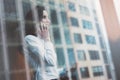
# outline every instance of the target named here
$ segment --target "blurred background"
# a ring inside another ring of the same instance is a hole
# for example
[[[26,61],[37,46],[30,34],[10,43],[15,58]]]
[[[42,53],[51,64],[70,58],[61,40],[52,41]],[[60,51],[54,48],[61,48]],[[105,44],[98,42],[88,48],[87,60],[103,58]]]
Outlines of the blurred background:
[[[58,63],[57,66],[59,74],[59,80],[120,80],[120,63],[119,65],[120,57],[120,12],[119,8],[120,2],[119,0],[0,0],[0,80],[31,80],[32,73],[28,66],[27,62],[26,64],[26,59],[23,55],[24,51],[24,42],[25,26],[30,27],[35,27],[38,23],[37,19],[35,19],[39,16],[36,14],[36,8],[35,10],[36,5],[41,5],[45,6],[48,12],[51,23],[50,29],[51,39],[54,45],[57,56]],[[26,19],[26,16],[29,11],[32,11],[32,14],[31,14],[29,19]]]

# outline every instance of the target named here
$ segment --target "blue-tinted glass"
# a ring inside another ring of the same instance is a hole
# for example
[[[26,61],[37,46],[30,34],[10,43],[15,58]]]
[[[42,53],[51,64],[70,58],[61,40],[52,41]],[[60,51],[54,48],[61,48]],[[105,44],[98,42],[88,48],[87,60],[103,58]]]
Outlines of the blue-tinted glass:
[[[51,9],[50,11],[52,12],[50,12],[51,20],[52,24],[58,24],[57,14],[56,11]]]
[[[82,39],[80,34],[76,33],[74,33],[74,41],[77,43],[82,43]]]
[[[67,21],[67,17],[66,12],[61,11],[61,16],[63,25],[67,25],[68,24]]]
[[[66,44],[71,44],[71,41],[70,34],[69,30],[66,30],[65,28],[64,32]]]
[[[15,1],[17,0],[2,0],[4,1],[4,5],[5,17],[9,19],[16,19],[17,17],[16,2]]]
[[[60,29],[58,27],[54,27],[56,28],[53,28],[53,33],[55,44],[61,44],[61,40]]]
[[[108,56],[106,55],[108,55],[106,51],[102,51],[103,59],[104,59],[104,63],[108,64],[109,63],[108,58]]]
[[[100,59],[99,54],[99,52],[98,51],[90,50],[89,51],[90,59],[93,60],[99,60]]]
[[[105,46],[104,41],[102,37],[99,37],[100,44],[101,48],[103,48],[104,50]]]
[[[103,70],[102,66],[95,66],[93,67],[92,68],[94,77],[95,76],[102,76],[103,74]]]
[[[89,16],[90,15],[89,10],[87,7],[83,6],[80,5],[80,12],[81,14]]]
[[[73,26],[78,27],[79,25],[77,18],[71,17],[70,19],[72,27]]]
[[[53,6],[55,5],[54,1],[53,0],[49,0],[49,4]]]
[[[65,8],[64,4],[61,3],[59,4],[60,8]]]
[[[89,71],[87,67],[83,67],[81,68],[80,69],[81,77],[84,78],[89,78]]]
[[[110,65],[106,65],[106,69],[108,78],[111,79],[112,79],[112,75]]]
[[[86,36],[86,40],[88,44],[96,44],[96,41],[94,36],[86,35],[85,38]]]
[[[88,29],[92,29],[92,23],[91,22],[86,20],[82,20],[82,22],[83,28]]]
[[[82,50],[78,50],[77,53],[78,59],[79,61],[84,60],[86,60],[85,51]]]
[[[71,11],[76,11],[75,6],[75,4],[71,2],[69,2],[68,6]]]
[[[72,48],[68,48],[67,51],[68,52],[69,64],[71,67],[75,65],[75,57],[74,52]]]
[[[100,36],[101,34],[101,32],[100,27],[98,23],[94,24],[96,25],[97,32]]]
[[[65,66],[65,60],[63,48],[56,48],[57,58],[58,63],[58,67],[61,67]]]

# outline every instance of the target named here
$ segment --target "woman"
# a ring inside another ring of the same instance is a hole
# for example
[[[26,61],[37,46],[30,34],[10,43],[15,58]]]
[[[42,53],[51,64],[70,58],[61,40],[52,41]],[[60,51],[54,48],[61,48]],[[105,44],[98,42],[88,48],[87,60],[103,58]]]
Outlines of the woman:
[[[27,49],[29,53],[28,54],[28,58],[27,56],[30,65],[34,70],[35,74],[34,72],[34,79],[32,80],[56,80],[58,79],[57,64],[56,53],[55,53],[53,45],[51,41],[50,42],[49,29],[50,21],[48,17],[48,14],[44,7],[40,6],[37,6],[40,27],[36,27],[38,28],[36,30],[35,27],[31,27],[27,26],[26,31],[25,41],[27,46]],[[43,64],[42,65],[41,60],[44,64],[44,69],[44,70],[42,70],[43,68],[41,67]]]

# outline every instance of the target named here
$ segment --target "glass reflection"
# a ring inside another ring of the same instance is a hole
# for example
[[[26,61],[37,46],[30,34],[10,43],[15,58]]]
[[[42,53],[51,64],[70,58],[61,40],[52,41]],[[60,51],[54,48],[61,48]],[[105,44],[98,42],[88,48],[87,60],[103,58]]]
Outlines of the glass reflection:
[[[17,19],[17,12],[16,7],[17,9],[16,4],[16,0],[3,0],[4,2],[4,8],[5,14],[5,18],[10,19]]]

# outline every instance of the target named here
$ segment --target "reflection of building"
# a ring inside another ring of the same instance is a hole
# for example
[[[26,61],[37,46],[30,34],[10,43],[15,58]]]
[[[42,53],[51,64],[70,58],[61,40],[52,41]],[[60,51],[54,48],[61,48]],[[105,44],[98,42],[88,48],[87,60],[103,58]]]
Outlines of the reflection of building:
[[[59,67],[62,67],[62,64],[64,67],[64,61],[70,63],[70,67],[69,64],[65,64],[68,69],[72,67],[71,63],[72,64],[77,64],[76,69],[77,67],[76,78],[82,79],[97,80],[101,79],[102,80],[107,80],[112,79],[111,77],[109,61],[108,60],[108,56],[104,39],[103,34],[101,31],[101,28],[99,20],[96,11],[96,9],[93,2],[92,4],[91,1],[86,0],[76,1],[71,0],[62,2],[66,5],[64,5],[60,4],[60,8],[57,4],[59,4],[59,2],[55,2],[51,0],[50,2],[55,4],[54,5],[52,3],[51,8],[53,9],[54,6],[54,10],[49,10],[52,11],[54,11],[53,17],[56,15],[56,17],[59,19],[53,18],[53,20],[51,16],[51,19],[53,23],[53,38],[56,46],[56,50],[58,57]],[[68,75],[69,77],[73,75],[73,74],[68,71]],[[65,14],[67,16],[67,20],[65,16]],[[58,26],[55,25],[57,24]],[[58,9],[59,7],[59,11]],[[64,58],[65,56],[65,60]],[[61,59],[62,57],[62,61]],[[57,23],[54,23],[55,22]],[[64,54],[61,54],[62,53]]]
[[[93,5],[90,1],[91,0],[74,0],[76,1],[70,0],[67,1],[63,0],[12,0],[0,0],[0,5],[3,7],[0,7],[0,37],[1,35],[0,39],[0,52],[5,54],[0,54],[0,64],[2,65],[0,68],[0,80],[18,80],[22,78],[25,80],[29,79],[29,75],[25,75],[25,71],[23,70],[27,69],[27,64],[25,64],[23,59],[22,62],[21,59],[21,54],[16,54],[18,47],[23,46],[22,41],[24,37],[23,35],[24,33],[24,26],[36,26],[37,20],[37,16],[35,12],[35,6],[36,4],[40,5],[42,4],[47,5],[48,12],[49,12],[52,25],[50,30],[52,35],[51,37],[55,45],[56,53],[57,51],[58,63],[58,67],[59,69],[63,68],[63,72],[64,70],[68,73],[65,73],[70,80],[107,80],[111,79],[111,77],[107,56],[107,52],[105,47],[106,47],[102,34],[98,17],[97,18],[96,10]],[[33,13],[31,15],[30,19],[26,21],[25,18],[27,12],[32,9]],[[24,62],[21,64],[19,63]],[[20,55],[19,57],[17,56]],[[18,77],[21,76],[23,77]]]

